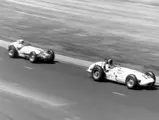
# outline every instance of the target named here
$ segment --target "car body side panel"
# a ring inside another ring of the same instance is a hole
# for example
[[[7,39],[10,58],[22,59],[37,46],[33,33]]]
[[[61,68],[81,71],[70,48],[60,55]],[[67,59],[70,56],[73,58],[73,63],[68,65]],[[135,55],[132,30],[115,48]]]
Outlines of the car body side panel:
[[[117,81],[117,78],[114,70],[113,69],[108,72],[105,72],[106,76],[106,79],[113,81]]]
[[[112,69],[114,73],[115,77],[115,79],[116,81],[121,83],[125,83],[125,76],[126,76],[124,72],[125,71],[121,71],[123,70],[119,67],[116,67]]]
[[[36,54],[40,54],[41,51],[44,51],[32,46],[25,46],[19,50],[20,53],[29,54],[32,52],[35,52]]]

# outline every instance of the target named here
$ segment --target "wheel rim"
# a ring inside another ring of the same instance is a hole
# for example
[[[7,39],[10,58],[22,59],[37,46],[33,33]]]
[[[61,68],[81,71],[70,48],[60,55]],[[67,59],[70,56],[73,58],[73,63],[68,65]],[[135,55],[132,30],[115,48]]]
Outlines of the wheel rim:
[[[35,60],[35,56],[32,54],[31,53],[30,60],[32,62]]]
[[[134,86],[134,82],[131,78],[127,83],[127,86],[131,88]]]
[[[14,52],[13,50],[10,50],[9,53],[10,56],[13,56]]]
[[[100,75],[99,71],[95,71],[93,75],[94,78],[97,79],[98,79]]]

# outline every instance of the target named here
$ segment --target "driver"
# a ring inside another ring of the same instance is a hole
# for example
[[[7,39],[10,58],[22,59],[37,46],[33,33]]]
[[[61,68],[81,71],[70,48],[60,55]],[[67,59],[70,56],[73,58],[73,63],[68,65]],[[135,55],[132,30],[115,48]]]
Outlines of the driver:
[[[104,66],[107,73],[110,69],[114,68],[113,67],[113,60],[111,59],[109,59],[105,61],[105,65]]]
[[[17,47],[19,50],[24,46],[24,40],[22,39],[16,41],[20,44],[17,45]]]

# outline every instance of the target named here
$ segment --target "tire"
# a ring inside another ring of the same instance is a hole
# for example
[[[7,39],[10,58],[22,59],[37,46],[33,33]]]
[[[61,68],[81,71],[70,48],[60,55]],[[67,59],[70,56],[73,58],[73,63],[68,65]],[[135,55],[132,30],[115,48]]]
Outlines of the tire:
[[[18,52],[14,46],[12,45],[13,46],[9,46],[8,50],[8,54],[11,58],[15,58],[18,57]]]
[[[52,62],[54,62],[55,56],[55,54],[53,50],[51,49],[50,49],[46,52],[51,55],[51,57],[49,61]]]
[[[144,73],[148,76],[149,76],[154,79],[154,83],[149,87],[154,87],[156,82],[156,78],[155,74],[151,71],[149,71]]]
[[[31,63],[35,63],[37,60],[37,56],[35,52],[31,52],[29,56],[29,60]]]
[[[105,74],[103,70],[100,66],[95,66],[92,70],[91,75],[94,81],[99,81],[100,82],[104,80]]]
[[[134,89],[138,87],[138,82],[136,76],[131,74],[132,75],[128,75],[126,79],[126,85],[128,89]]]
[[[152,77],[156,82],[156,77],[154,73],[151,71],[149,71],[145,73],[146,75]]]

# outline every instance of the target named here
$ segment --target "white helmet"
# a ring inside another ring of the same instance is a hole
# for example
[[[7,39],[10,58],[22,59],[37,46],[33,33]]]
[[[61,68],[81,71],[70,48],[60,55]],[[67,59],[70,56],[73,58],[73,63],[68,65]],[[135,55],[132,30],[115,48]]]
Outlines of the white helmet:
[[[24,40],[22,39],[20,39],[16,41],[20,44],[23,44],[24,42]]]

